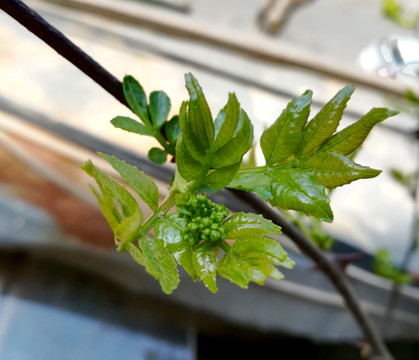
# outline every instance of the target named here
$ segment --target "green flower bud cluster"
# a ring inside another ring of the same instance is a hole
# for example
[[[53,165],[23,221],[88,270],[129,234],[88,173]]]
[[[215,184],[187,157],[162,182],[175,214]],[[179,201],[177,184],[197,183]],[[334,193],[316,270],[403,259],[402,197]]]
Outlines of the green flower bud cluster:
[[[216,204],[203,195],[198,195],[192,198],[184,205],[178,206],[178,210],[181,217],[185,219],[187,224],[183,231],[183,235],[192,245],[197,244],[203,241],[209,241],[214,243],[219,242],[225,239],[225,233],[223,223],[229,212],[225,206],[221,204]]]

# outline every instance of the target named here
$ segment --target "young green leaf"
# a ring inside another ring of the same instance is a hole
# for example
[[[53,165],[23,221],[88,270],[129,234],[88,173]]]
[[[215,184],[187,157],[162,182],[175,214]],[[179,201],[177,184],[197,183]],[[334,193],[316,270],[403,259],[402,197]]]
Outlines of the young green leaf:
[[[113,231],[116,239],[119,244],[119,249],[124,250],[129,243],[134,239],[137,232],[142,227],[142,214],[139,206],[134,198],[124,187],[97,168],[90,162],[90,161],[81,167],[89,175],[95,179],[101,191],[103,198],[95,191],[94,192],[98,200],[100,207]],[[113,202],[115,199],[121,206],[122,213],[121,215]]]
[[[154,277],[159,280],[162,289],[165,293],[170,294],[176,289],[180,281],[176,267],[176,264],[172,256],[165,248],[161,240],[152,238],[147,235],[138,241],[138,246],[142,256],[139,255],[136,247],[132,243],[128,248],[128,250],[136,261],[140,260],[139,263],[147,268],[145,269]]]
[[[347,85],[336,94],[314,117],[306,126],[304,130],[303,139],[299,147],[299,155],[307,155],[313,152],[328,139],[334,134],[338,126],[343,115],[344,110],[355,88],[351,85]]]
[[[359,148],[373,127],[378,123],[389,117],[394,116],[397,112],[379,108],[372,110],[355,123],[337,133],[333,134],[337,128],[345,107],[353,91],[352,86],[348,86],[338,92],[332,100],[328,102],[312,120],[306,125],[311,103],[311,92],[307,91],[301,96],[290,102],[287,107],[273,125],[264,132],[261,138],[261,145],[266,161],[266,166],[252,169],[239,170],[235,177],[228,186],[237,189],[257,192],[262,198],[279,208],[286,210],[290,209],[301,211],[323,221],[331,222],[333,218],[330,202],[325,190],[350,183],[355,180],[376,177],[381,171],[356,164],[349,156]]]
[[[284,265],[287,267],[292,267],[294,263],[288,258],[286,253],[278,241],[259,235],[260,236],[239,237],[220,260],[218,264],[218,272],[220,276],[227,279],[245,289],[247,288],[250,281],[256,282],[258,284],[263,285],[267,277],[270,277],[279,280],[283,278],[283,276],[274,265]]]
[[[307,90],[303,95],[295,99],[288,104],[286,108],[275,122],[262,134],[260,142],[267,166],[271,166],[284,161],[292,155],[294,155],[300,145],[303,138],[303,130],[309,115],[312,96],[312,92]]]
[[[135,120],[128,117],[121,116],[117,116],[111,120],[112,125],[117,128],[130,132],[148,136],[153,136],[153,132],[151,129]]]
[[[167,119],[168,115],[170,111],[171,105],[169,97],[162,91],[155,91],[150,94],[150,100],[149,111],[152,123],[154,129],[159,129],[163,126]]]
[[[261,215],[249,213],[238,212],[229,217],[224,223],[226,238],[231,239],[235,239],[241,237],[246,237],[254,235],[276,235],[281,233],[281,229],[271,221],[266,219]]]
[[[197,280],[197,275],[193,261],[193,251],[191,243],[183,236],[183,231],[186,225],[186,221],[177,214],[170,214],[160,219],[154,229],[156,238],[164,242],[164,246],[169,250],[176,260],[187,272],[191,276],[193,280]]]
[[[151,128],[151,125],[148,112],[147,98],[145,93],[142,87],[138,81],[133,77],[128,75],[123,78],[123,91],[126,99],[129,105],[132,110],[144,123],[147,127]]]
[[[247,114],[241,109],[234,94],[230,94],[227,105],[219,114],[214,125],[209,108],[198,82],[191,74],[186,74],[187,87],[190,95],[190,100],[182,104],[179,115],[179,121],[181,132],[177,142],[176,153],[176,159],[180,176],[189,181],[195,181],[201,185],[205,184],[213,190],[218,190],[226,186],[233,178],[240,166],[244,154],[250,149],[253,139],[253,128]]]
[[[101,156],[111,164],[111,165],[121,176],[136,192],[140,197],[153,211],[157,210],[159,199],[159,192],[157,186],[153,180],[135,167],[130,165],[119,159],[115,157],[100,153]]]
[[[148,153],[148,158],[153,162],[160,165],[165,163],[167,159],[167,152],[159,148],[151,148]]]
[[[179,122],[179,116],[176,115],[171,118],[165,125],[164,130],[167,139],[168,139],[169,143],[175,145],[178,138],[181,132]]]
[[[214,293],[218,290],[216,285],[217,263],[217,255],[219,251],[219,248],[210,244],[203,242],[197,246],[194,252],[193,257],[193,263],[198,275],[198,279],[202,280],[207,288]]]

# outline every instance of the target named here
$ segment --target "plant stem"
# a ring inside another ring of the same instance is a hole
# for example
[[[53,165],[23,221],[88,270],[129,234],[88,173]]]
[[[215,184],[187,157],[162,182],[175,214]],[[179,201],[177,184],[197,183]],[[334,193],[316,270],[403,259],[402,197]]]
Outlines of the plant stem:
[[[166,198],[158,208],[154,214],[149,217],[134,237],[134,238],[138,239],[144,237],[153,227],[156,223],[162,216],[166,215],[168,211],[172,208],[175,203],[176,191],[170,191],[169,195]]]
[[[304,253],[315,261],[318,266],[332,282],[345,300],[347,305],[363,332],[366,340],[370,343],[374,355],[380,359],[391,360],[392,358],[379,334],[370,320],[361,307],[355,293],[341,270],[335,263],[331,261],[294,226],[286,222],[274,211],[261,200],[249,193],[241,192],[237,196],[251,204],[256,211],[273,221],[282,228],[284,233],[290,237]],[[121,82],[85,53],[60,32],[48,23],[42,17],[19,0],[0,1],[0,8],[45,42],[52,48],[86,74],[120,102],[129,108],[124,96]],[[174,193],[171,193],[159,208],[160,214],[166,213],[174,203]],[[147,220],[145,224],[149,231],[159,218],[157,212]]]
[[[21,24],[51,47],[58,53],[73,64],[97,83],[110,94],[116,98],[120,102],[126,106],[128,106],[123,93],[121,82],[98,63],[72,42],[63,34],[47,22],[36,12],[21,1],[17,0],[0,0],[0,8],[2,9]]]

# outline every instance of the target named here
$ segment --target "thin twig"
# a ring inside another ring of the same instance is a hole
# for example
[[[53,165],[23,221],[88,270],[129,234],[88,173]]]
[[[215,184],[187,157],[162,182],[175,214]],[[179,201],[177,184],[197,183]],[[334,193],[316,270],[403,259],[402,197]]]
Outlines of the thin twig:
[[[0,8],[3,10],[34,34],[46,43],[58,53],[78,68],[97,83],[110,94],[123,104],[128,106],[123,93],[121,82],[98,63],[77,46],[58,30],[47,22],[36,12],[22,2],[17,0],[0,0]]]
[[[251,193],[235,191],[235,195],[248,203],[258,212],[282,227],[283,232],[299,247],[301,251],[311,258],[330,280],[341,294],[361,329],[367,342],[371,344],[372,352],[376,359],[391,360],[392,356],[387,349],[385,344],[371,320],[363,310],[355,293],[344,274],[337,264],[331,260],[299,231],[296,227],[286,221],[263,201]],[[3,10],[54,49],[61,55],[72,63],[124,105],[128,106],[125,100],[121,82],[85,53],[61,33],[48,23],[38,14],[19,0],[1,1],[0,6]]]

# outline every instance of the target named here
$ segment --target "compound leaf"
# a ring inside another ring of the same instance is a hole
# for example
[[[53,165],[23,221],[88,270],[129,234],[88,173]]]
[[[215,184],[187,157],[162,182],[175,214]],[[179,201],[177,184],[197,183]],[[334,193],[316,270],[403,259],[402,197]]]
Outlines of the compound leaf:
[[[310,110],[311,100],[311,92],[307,91],[301,96],[291,101],[273,125],[264,132],[261,138],[261,146],[267,166],[250,169],[239,170],[235,177],[228,186],[237,189],[257,192],[262,198],[277,207],[286,210],[291,209],[301,211],[320,220],[331,222],[333,217],[329,199],[326,193],[326,189],[344,185],[358,179],[371,178],[377,176],[381,171],[356,164],[351,158],[351,154],[359,148],[373,127],[378,123],[389,117],[394,116],[397,112],[382,108],[374,108],[355,123],[334,134],[338,126],[347,103],[353,91],[353,87],[348,85],[337,93],[320,111],[311,121],[306,124]]]

